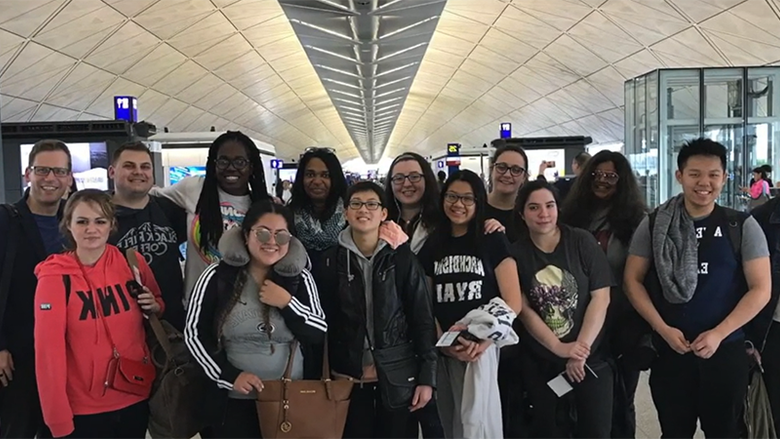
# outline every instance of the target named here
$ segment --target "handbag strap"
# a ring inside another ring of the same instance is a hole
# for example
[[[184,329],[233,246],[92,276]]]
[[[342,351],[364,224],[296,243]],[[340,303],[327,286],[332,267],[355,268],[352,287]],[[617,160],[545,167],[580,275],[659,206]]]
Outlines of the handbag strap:
[[[300,345],[299,341],[296,338],[291,345],[290,353],[283,377],[286,380],[291,380],[291,376],[295,353]],[[331,381],[331,372],[329,364],[328,345],[327,333],[326,335],[324,345],[322,372],[322,378],[327,381]]]
[[[172,360],[173,356],[172,347],[165,331],[157,315],[152,313],[147,314],[149,323],[155,337],[165,353],[166,357],[166,363]],[[132,248],[125,249],[125,255],[132,274],[134,275],[133,269],[139,269],[139,265],[137,257],[137,252]]]

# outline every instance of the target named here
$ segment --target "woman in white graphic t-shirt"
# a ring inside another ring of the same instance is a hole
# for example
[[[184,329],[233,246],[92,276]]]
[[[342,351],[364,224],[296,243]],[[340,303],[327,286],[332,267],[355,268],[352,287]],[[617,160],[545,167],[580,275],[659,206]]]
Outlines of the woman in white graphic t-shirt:
[[[250,138],[239,131],[228,131],[216,138],[209,148],[205,177],[186,177],[174,185],[164,188],[154,187],[149,194],[167,197],[188,212],[188,221],[184,301],[186,306],[195,283],[207,266],[222,259],[216,247],[224,231],[241,225],[245,214],[254,201],[271,198],[266,188],[265,176],[258,148]]]

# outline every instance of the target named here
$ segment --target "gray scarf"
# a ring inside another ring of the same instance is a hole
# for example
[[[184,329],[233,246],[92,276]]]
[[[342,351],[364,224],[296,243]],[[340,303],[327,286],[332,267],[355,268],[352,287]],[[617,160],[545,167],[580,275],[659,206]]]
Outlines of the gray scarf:
[[[669,302],[673,304],[680,304],[687,303],[693,296],[697,286],[698,276],[698,244],[692,219],[685,210],[683,196],[680,194],[658,207],[652,232],[652,246],[656,269],[664,297]]]

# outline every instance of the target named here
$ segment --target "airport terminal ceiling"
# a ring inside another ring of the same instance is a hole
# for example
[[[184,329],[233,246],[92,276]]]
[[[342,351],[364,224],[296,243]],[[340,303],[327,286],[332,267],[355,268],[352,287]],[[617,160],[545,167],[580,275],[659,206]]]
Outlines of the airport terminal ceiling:
[[[360,156],[369,163],[410,149],[429,155],[442,153],[449,141],[469,146],[480,145],[498,136],[499,122],[512,122],[514,136],[590,135],[598,144],[623,140],[623,82],[655,68],[697,66],[780,65],[780,0],[101,0],[0,0],[0,119],[10,122],[99,119],[113,119],[112,96],[126,95],[138,97],[139,117],[171,132],[240,129],[252,137],[272,143],[281,157],[296,157],[301,148],[315,145],[335,147],[343,161]]]

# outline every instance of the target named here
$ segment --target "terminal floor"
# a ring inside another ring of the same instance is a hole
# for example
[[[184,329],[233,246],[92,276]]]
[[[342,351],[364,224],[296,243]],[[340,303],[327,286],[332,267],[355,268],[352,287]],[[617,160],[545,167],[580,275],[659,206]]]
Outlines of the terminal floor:
[[[660,438],[661,434],[660,428],[658,423],[657,416],[652,400],[648,383],[649,373],[643,372],[641,376],[639,386],[637,390],[636,400],[637,418],[637,439],[645,439]],[[699,429],[695,437],[698,439],[704,438],[704,434]],[[196,436],[196,439],[200,439],[200,436]],[[147,435],[148,439],[152,438]]]

